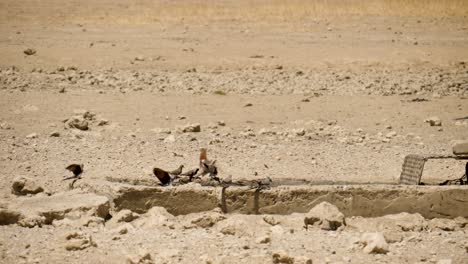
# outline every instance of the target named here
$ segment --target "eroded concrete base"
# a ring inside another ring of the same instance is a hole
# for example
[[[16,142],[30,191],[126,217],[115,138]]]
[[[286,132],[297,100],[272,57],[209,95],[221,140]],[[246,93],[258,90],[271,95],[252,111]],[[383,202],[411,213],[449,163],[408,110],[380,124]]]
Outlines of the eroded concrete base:
[[[210,210],[220,207],[227,213],[258,214],[288,214],[296,212],[305,213],[320,202],[326,201],[336,205],[345,216],[355,216],[374,217],[403,212],[414,213],[419,213],[426,218],[454,218],[458,216],[468,217],[468,186],[414,186],[380,185],[328,186],[287,186],[277,187],[260,192],[243,187],[230,187],[226,189],[210,187],[202,187],[190,184],[176,187],[156,187],[101,181],[82,181],[77,184],[78,188],[106,196],[112,200],[116,210],[128,209],[140,213],[144,213],[154,206],[161,206],[174,215],[186,214]]]

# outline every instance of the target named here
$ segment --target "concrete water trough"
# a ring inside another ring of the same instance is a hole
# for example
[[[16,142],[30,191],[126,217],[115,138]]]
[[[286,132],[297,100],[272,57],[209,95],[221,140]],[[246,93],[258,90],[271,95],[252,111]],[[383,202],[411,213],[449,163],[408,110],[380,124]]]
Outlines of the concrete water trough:
[[[166,187],[139,185],[107,181],[99,181],[83,180],[75,187],[88,191],[107,196],[111,201],[115,210],[128,209],[138,213],[143,213],[155,206],[165,207],[171,214],[178,215],[199,212],[220,208],[227,213],[258,214],[286,214],[307,212],[318,203],[326,201],[335,205],[347,216],[353,216],[374,217],[402,212],[419,213],[426,218],[454,218],[460,216],[468,218],[468,186],[412,186],[381,184],[330,185],[311,185],[279,186],[266,190],[258,191],[243,187],[203,187],[194,184],[172,187]]]

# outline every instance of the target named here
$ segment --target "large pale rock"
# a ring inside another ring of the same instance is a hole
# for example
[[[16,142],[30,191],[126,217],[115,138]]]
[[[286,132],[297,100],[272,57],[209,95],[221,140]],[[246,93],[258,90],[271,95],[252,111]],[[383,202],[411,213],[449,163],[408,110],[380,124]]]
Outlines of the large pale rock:
[[[107,197],[89,193],[67,192],[45,197],[37,197],[16,199],[8,206],[10,210],[20,213],[22,216],[18,223],[23,226],[30,226],[46,224],[52,224],[53,220],[58,220],[66,218],[79,218],[84,215],[89,216],[96,216],[102,218],[106,218],[109,213],[110,204]]]
[[[139,214],[133,212],[127,209],[123,209],[115,214],[107,224],[111,226],[114,225],[118,225],[118,224],[131,222],[134,220],[139,218]]]
[[[213,226],[217,223],[221,221],[226,219],[226,216],[218,212],[210,211],[212,212],[200,213],[196,213],[192,216],[190,218],[190,223],[196,227],[203,228],[208,228]]]
[[[322,230],[335,230],[340,227],[344,226],[345,222],[344,215],[339,211],[337,207],[327,202],[322,202],[310,210],[306,215],[304,222],[305,226],[318,224]]]
[[[131,223],[135,226],[138,227],[147,228],[151,228],[163,226],[173,227],[174,225],[174,218],[175,218],[172,214],[168,213],[166,209],[162,207],[154,207],[150,209],[149,209],[147,213],[140,215],[140,217]]]
[[[225,220],[218,222],[215,226],[216,230],[225,235],[233,235],[239,237],[251,237],[262,234],[262,235],[267,233],[271,226],[263,221],[262,216],[242,215],[231,215]]]
[[[17,195],[37,194],[44,191],[43,187],[39,186],[36,182],[29,178],[22,176],[18,176],[13,180],[12,187],[12,192]]]
[[[95,247],[97,246],[95,242],[93,241],[92,236],[81,232],[71,232],[65,236],[65,249],[71,251],[82,250],[92,246]]]
[[[429,228],[432,229],[439,229],[445,231],[452,231],[456,230],[459,226],[453,219],[448,219],[434,218],[436,219],[431,219],[429,222]]]
[[[453,146],[453,153],[456,155],[464,156],[468,156],[468,142],[461,142],[463,143],[459,143]]]
[[[388,252],[388,244],[385,239],[382,233],[366,233],[361,236],[361,241],[364,245],[364,249],[362,250],[366,253],[371,254],[384,254]]]

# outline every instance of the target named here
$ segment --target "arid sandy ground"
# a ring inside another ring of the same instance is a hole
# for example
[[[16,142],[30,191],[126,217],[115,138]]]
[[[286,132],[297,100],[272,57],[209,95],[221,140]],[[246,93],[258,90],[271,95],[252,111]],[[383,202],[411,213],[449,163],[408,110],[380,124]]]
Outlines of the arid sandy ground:
[[[301,1],[293,1],[290,9],[273,0],[270,6],[249,12],[249,1],[221,2],[217,5],[201,5],[195,1],[173,6],[165,2],[131,1],[15,1],[5,0],[0,3],[0,176],[0,195],[5,203],[17,199],[11,192],[11,183],[16,176],[25,176],[33,179],[50,193],[65,191],[69,188],[62,180],[67,165],[74,162],[84,163],[86,179],[124,178],[151,179],[154,165],[170,170],[183,163],[187,169],[198,166],[198,148],[207,147],[209,156],[217,160],[222,178],[230,175],[235,179],[252,179],[264,177],[305,179],[319,183],[397,183],[404,156],[413,153],[451,154],[451,145],[457,140],[468,140],[468,14],[462,1],[447,1],[412,12],[401,7],[401,15],[395,15],[397,7],[377,15],[378,7],[360,8],[363,0],[350,7],[351,14],[331,14],[332,7],[317,5],[315,11],[296,17]],[[348,242],[354,235],[348,230],[341,236],[318,230],[312,231],[319,238],[311,240],[310,233],[296,232],[297,237],[273,232],[273,236],[286,236],[290,248],[285,248],[282,238],[274,237],[271,243],[252,247],[249,235],[232,238],[219,235],[215,229],[156,229],[157,235],[136,229],[128,234],[126,239],[114,241],[104,228],[79,227],[97,238],[98,247],[70,253],[54,243],[68,229],[61,226],[29,229],[15,226],[2,226],[1,243],[3,262],[61,263],[65,260],[75,263],[112,263],[142,247],[148,249],[157,262],[228,262],[269,263],[275,250],[283,248],[297,256],[307,256],[315,262],[346,262]],[[467,255],[460,246],[467,241],[466,227],[452,233],[435,231],[416,232],[417,239],[404,247],[390,246],[397,256],[380,255],[376,257],[354,252],[349,256],[352,263],[375,262],[423,262],[449,258],[461,264]],[[423,180],[433,183],[461,176],[464,166],[462,161],[428,162]],[[65,128],[63,120],[74,116],[81,108],[96,114],[87,131]],[[182,133],[180,127],[199,123],[202,132]],[[159,243],[175,246],[174,252],[157,254]],[[438,116],[443,126],[431,126],[424,120]],[[428,248],[426,253],[411,254],[420,246],[415,241],[420,241]],[[211,245],[197,256],[197,243]],[[112,252],[117,243],[125,253]],[[32,56],[23,53],[28,48],[37,51]],[[284,225],[285,232],[298,227]],[[452,253],[436,248],[442,244]],[[197,242],[203,237],[212,242]],[[323,10],[322,16],[312,16]],[[38,243],[45,237],[48,243]],[[336,243],[345,248],[333,248]]]

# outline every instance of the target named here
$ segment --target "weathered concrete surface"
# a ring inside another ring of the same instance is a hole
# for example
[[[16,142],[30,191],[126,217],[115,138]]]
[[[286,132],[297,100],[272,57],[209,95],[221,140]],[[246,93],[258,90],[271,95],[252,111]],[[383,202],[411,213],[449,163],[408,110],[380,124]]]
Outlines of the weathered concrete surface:
[[[387,185],[323,186],[282,186],[259,192],[242,187],[229,187],[223,192],[218,188],[189,185],[174,187],[160,187],[140,186],[104,181],[84,181],[77,184],[79,188],[106,196],[113,200],[116,210],[129,209],[138,213],[143,213],[155,206],[165,207],[169,213],[176,215],[185,214],[210,210],[221,206],[227,213],[234,213],[253,214],[257,213],[268,214],[278,214],[305,213],[318,204],[325,201],[335,205],[346,216],[354,216],[375,217],[403,212],[420,214],[426,218],[454,218],[458,216],[468,217],[468,186],[409,186]]]
[[[55,220],[60,220],[66,217],[78,218],[83,215],[94,216],[105,218],[109,213],[110,203],[108,198],[91,193],[80,193],[75,191],[73,192],[60,193],[52,196],[47,196],[27,198],[19,198],[11,202],[8,206],[9,211],[7,216],[12,216],[13,211],[17,217],[14,217],[19,224],[25,226],[31,226],[46,224],[50,224]],[[13,221],[5,221],[5,224],[9,224]]]
[[[207,211],[218,207],[218,198],[220,189],[212,188],[204,188],[194,185],[187,185],[175,187],[155,187],[139,185],[134,185],[104,181],[82,181],[75,186],[84,190],[107,196],[112,200],[116,210],[128,209],[138,213],[144,213],[153,207],[157,206],[166,208],[169,213],[176,215]]]

